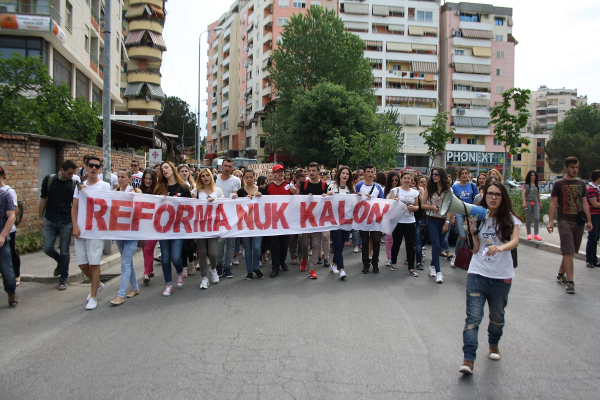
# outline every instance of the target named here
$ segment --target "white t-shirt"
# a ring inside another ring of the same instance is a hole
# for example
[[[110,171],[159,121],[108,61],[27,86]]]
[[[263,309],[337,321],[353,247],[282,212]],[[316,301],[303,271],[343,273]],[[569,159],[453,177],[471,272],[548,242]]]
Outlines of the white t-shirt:
[[[393,192],[395,197],[401,202],[408,206],[409,205],[414,205],[416,199],[419,195],[419,192],[412,188],[407,191],[400,187],[396,187],[389,193]],[[407,208],[403,208],[397,223],[404,223],[408,224],[416,222],[413,212]]]
[[[350,193],[348,187],[349,186],[342,187],[338,187],[335,183],[331,183],[328,187],[327,191],[330,192],[330,191],[334,193],[335,194],[346,194]]]
[[[77,175],[73,175],[73,177],[71,177],[79,183],[77,184],[81,184],[81,178]]]
[[[224,197],[230,198],[232,194],[237,192],[241,187],[241,182],[239,178],[235,176],[231,176],[226,180],[221,180],[220,175],[218,175],[216,181],[216,186],[222,190]]]
[[[494,279],[510,279],[515,276],[511,252],[507,251],[502,251],[491,256],[487,255],[487,248],[493,245],[499,246],[503,244],[496,234],[495,221],[495,217],[489,217],[482,222],[479,229],[478,237],[480,246],[478,252],[473,255],[469,266],[468,273],[471,273]],[[513,215],[513,221],[516,226],[521,226],[522,222]]]
[[[209,195],[208,195],[202,190],[201,190],[198,195],[198,192],[196,188],[191,191],[191,194],[193,198],[197,198],[201,200],[207,200],[209,197],[214,198],[223,198],[225,197],[221,189],[217,187],[215,187],[215,191]]]
[[[12,196],[15,208],[15,212],[17,212],[18,201],[16,192],[8,185],[4,185],[6,186],[0,187],[0,191],[7,192]],[[13,226],[10,231],[9,233],[12,233],[16,231],[16,225],[13,224]]]
[[[97,192],[102,191],[110,191],[113,189],[112,188],[108,183],[103,181],[99,181],[95,184],[91,186],[88,186],[88,182],[87,179],[84,183],[84,186],[87,186],[82,190],[86,190],[86,195],[91,195]],[[79,186],[78,186],[75,191],[73,197],[78,199],[79,197]]]
[[[365,194],[369,194],[370,193],[372,188],[373,188],[371,195],[372,198],[383,198],[383,194],[384,192],[380,185],[374,182],[372,185],[366,185],[363,180],[356,185],[358,189],[357,193]]]
[[[112,173],[111,174],[111,185],[114,189],[115,186],[118,186],[118,178],[116,174]]]
[[[131,181],[130,183],[132,187],[137,189],[140,185],[141,186],[143,174],[142,172],[137,172],[139,173],[132,174]]]

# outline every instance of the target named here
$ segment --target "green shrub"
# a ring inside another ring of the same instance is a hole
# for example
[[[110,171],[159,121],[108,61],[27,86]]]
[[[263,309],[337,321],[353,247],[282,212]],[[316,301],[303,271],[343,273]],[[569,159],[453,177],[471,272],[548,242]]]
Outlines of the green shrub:
[[[513,209],[516,214],[521,218],[524,223],[526,220],[525,210],[523,208],[523,204],[521,191],[515,191],[510,193],[510,197]],[[550,199],[544,200],[544,198],[541,202],[540,217],[540,221],[543,221],[543,216],[549,213]]]
[[[41,250],[42,248],[43,239],[42,232],[38,232],[28,235],[16,235],[16,245],[17,253],[21,255]]]

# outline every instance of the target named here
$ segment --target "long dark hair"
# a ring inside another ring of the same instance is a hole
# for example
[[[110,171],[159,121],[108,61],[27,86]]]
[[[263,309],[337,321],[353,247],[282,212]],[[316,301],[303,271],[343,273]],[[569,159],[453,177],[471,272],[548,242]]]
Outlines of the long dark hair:
[[[538,180],[538,175],[535,170],[530,170],[527,174],[525,181],[525,184],[530,185],[530,179],[533,173],[534,175],[535,173],[535,185],[538,189],[539,191]]]
[[[145,170],[142,177],[142,181],[140,187],[141,192],[145,194],[153,194],[157,183],[157,177],[156,173],[153,168],[152,170],[151,168]],[[146,187],[144,181],[147,174],[149,174],[150,175],[152,179],[152,183],[150,187]]]
[[[162,171],[162,167],[164,164],[168,164],[172,170],[174,178],[175,178],[176,182],[181,188],[185,190],[190,191],[188,187],[178,173],[177,169],[173,163],[169,161],[163,161],[160,165],[159,173],[157,175],[157,184],[155,188],[155,194],[160,195],[168,195],[168,180],[163,176]]]
[[[450,187],[448,180],[448,175],[445,169],[441,167],[433,167],[430,173],[430,177],[428,178],[427,187],[428,194],[431,199],[432,193],[437,193],[438,189],[437,184],[435,183],[431,174],[437,170],[440,175],[440,179],[442,187],[442,193],[447,191]]]
[[[355,193],[355,190],[353,184],[353,174],[349,166],[341,166],[337,172],[335,177],[334,184],[338,187],[338,191],[341,185],[341,180],[340,175],[343,170],[347,170],[349,175],[348,179],[346,183],[346,186],[350,194],[351,193]]]
[[[513,212],[512,203],[507,190],[503,184],[495,180],[488,182],[485,186],[482,199],[479,204],[480,207],[488,208],[487,201],[487,194],[488,190],[492,185],[500,189],[502,196],[502,200],[499,208],[495,216],[496,222],[496,233],[502,242],[510,240],[514,227],[513,216],[520,220],[520,218]]]
[[[390,171],[387,176],[387,179],[385,184],[384,193],[384,197],[388,197],[386,196],[391,192],[392,188],[392,181],[394,177],[398,177],[398,188],[400,185],[400,179],[398,173],[395,171]]]

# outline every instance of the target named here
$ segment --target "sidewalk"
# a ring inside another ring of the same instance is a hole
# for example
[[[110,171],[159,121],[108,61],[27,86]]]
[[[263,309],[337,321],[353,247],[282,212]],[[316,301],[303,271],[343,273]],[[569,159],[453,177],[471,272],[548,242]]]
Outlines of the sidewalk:
[[[525,226],[522,226],[519,232],[520,242],[520,246],[525,246],[532,247],[551,252],[561,255],[560,246],[560,239],[556,225],[553,234],[549,234],[546,228],[546,224],[540,222],[539,234],[543,239],[543,241],[531,240],[527,240],[527,234]],[[588,235],[587,228],[584,233],[579,253],[574,255],[574,258],[586,261],[586,255],[585,251]],[[532,228],[532,235],[533,233],[533,226]]]

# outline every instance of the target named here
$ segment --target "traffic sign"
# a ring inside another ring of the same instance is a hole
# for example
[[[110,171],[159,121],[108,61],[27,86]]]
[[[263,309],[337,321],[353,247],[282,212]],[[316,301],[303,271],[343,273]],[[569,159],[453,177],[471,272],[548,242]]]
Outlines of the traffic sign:
[[[162,162],[162,149],[150,149],[149,152],[149,162],[152,164],[156,164]]]

